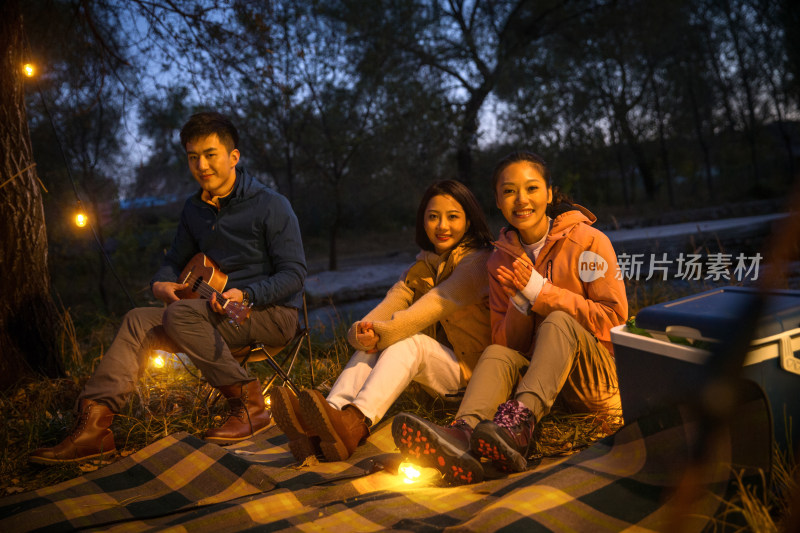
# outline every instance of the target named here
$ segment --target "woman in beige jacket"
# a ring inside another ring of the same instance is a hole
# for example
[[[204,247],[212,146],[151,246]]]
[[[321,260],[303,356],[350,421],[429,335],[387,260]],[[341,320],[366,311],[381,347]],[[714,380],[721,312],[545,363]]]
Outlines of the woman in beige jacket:
[[[326,398],[317,390],[303,390],[297,398],[286,388],[278,388],[272,395],[273,414],[277,423],[290,439],[290,449],[297,460],[301,461],[319,449],[330,462],[347,459],[369,432],[368,426],[379,421],[397,398],[412,381],[418,382],[427,390],[439,395],[452,394],[465,386],[480,355],[491,339],[486,262],[490,253],[491,236],[481,209],[473,194],[460,182],[449,180],[436,183],[427,189],[419,205],[416,222],[416,242],[422,249],[415,262],[404,275],[388,292],[384,300],[361,320],[353,324],[348,333],[348,341],[356,350]]]

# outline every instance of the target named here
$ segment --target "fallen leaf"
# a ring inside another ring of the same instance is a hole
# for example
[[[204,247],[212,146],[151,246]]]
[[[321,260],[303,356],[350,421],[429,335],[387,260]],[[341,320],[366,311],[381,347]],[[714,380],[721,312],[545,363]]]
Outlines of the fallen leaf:
[[[319,459],[318,461],[317,457],[312,455],[313,456],[308,456],[303,462],[303,463],[296,466],[294,468],[298,469],[315,466],[319,464]]]

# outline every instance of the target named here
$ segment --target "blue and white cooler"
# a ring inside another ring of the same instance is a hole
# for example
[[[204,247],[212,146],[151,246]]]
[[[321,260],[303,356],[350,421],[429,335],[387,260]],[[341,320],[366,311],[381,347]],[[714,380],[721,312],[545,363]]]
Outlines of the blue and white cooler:
[[[646,330],[650,337],[622,325],[611,329],[611,339],[614,344],[623,414],[626,421],[632,421],[649,412],[667,405],[685,402],[701,383],[705,373],[701,371],[711,354],[709,347],[733,334],[742,309],[751,299],[755,289],[740,287],[722,287],[691,296],[644,308],[636,315],[636,328]],[[765,309],[756,325],[756,333],[745,358],[741,375],[759,385],[768,399],[772,416],[775,441],[786,451],[791,445],[796,451],[800,445],[800,291],[776,290],[767,293]]]

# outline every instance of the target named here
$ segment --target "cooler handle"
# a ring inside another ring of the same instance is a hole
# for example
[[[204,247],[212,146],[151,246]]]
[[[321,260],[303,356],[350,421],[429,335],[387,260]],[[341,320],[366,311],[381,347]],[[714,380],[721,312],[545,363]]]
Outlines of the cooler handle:
[[[779,347],[781,366],[784,370],[795,374],[800,375],[800,359],[795,358],[792,343],[792,335],[786,335],[780,338]]]
[[[670,325],[665,328],[664,333],[669,336],[681,337],[689,339],[709,342],[713,342],[714,339],[705,338],[699,329],[693,328],[688,326],[674,325]]]

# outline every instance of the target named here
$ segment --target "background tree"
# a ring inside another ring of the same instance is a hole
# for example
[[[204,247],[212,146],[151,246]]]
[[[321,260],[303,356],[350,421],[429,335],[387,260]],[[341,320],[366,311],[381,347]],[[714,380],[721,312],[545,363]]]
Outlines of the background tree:
[[[247,37],[223,46],[239,82],[241,98],[231,105],[234,113],[243,117],[245,156],[248,166],[271,177],[278,190],[290,198],[298,214],[308,244],[323,236],[328,250],[328,269],[338,268],[339,242],[344,228],[356,226],[370,219],[369,230],[376,232],[391,225],[392,221],[407,219],[409,198],[383,186],[380,180],[388,180],[405,191],[411,191],[442,174],[440,153],[447,148],[452,129],[445,126],[452,118],[446,102],[429,96],[436,86],[426,85],[422,75],[388,70],[386,56],[348,37],[346,25],[326,15],[314,1],[280,1],[269,4],[244,4],[237,6],[237,19]],[[263,59],[266,50],[270,61]]]
[[[112,294],[120,289],[108,285],[108,265],[103,253],[107,246],[113,245],[114,239],[106,243],[106,229],[112,230],[112,205],[118,198],[119,182],[115,180],[120,168],[120,133],[121,113],[116,99],[107,94],[91,94],[89,100],[74,92],[68,92],[62,101],[52,101],[48,108],[55,121],[46,120],[38,123],[32,134],[34,145],[44,147],[37,154],[38,167],[43,181],[49,185],[45,206],[46,219],[63,223],[50,225],[48,232],[51,243],[51,262],[54,266],[54,278],[68,277],[75,281],[75,271],[86,272],[85,284],[94,285],[96,292],[89,291],[85,285],[73,294],[59,293],[57,297],[65,297],[70,300],[79,293],[97,312],[108,313],[114,311]],[[93,227],[76,228],[73,221],[78,206],[72,181],[80,194],[80,208],[89,215]],[[67,158],[68,169],[61,155],[62,148]],[[67,287],[61,286],[61,291],[70,291]]]
[[[189,90],[181,86],[174,86],[166,89],[161,97],[151,96],[143,99],[139,109],[139,146],[148,157],[135,169],[134,181],[128,189],[127,194],[132,199],[144,199],[156,197],[169,197],[180,198],[195,190],[196,185],[186,168],[185,152],[178,139],[178,134],[190,111],[187,101]]]
[[[304,104],[307,94],[300,74],[306,51],[310,45],[309,35],[315,31],[305,2],[291,2],[283,0],[268,4],[254,3],[242,3],[235,6],[237,20],[248,37],[246,46],[242,46],[239,38],[236,43],[228,43],[229,62],[235,65],[240,78],[240,97],[237,112],[246,118],[246,133],[242,141],[248,159],[265,171],[274,182],[277,189],[294,204],[301,200],[296,193],[299,177],[300,157],[299,148],[309,116],[310,107]]]
[[[0,389],[6,389],[24,375],[34,370],[53,377],[64,371],[56,352],[56,337],[59,319],[50,292],[50,280],[47,259],[48,250],[41,191],[33,155],[28,127],[21,67],[28,57],[22,15],[17,0],[8,0],[4,6],[4,15],[0,19],[0,50],[4,51],[0,65],[3,75],[0,79],[0,141],[2,145],[2,175],[0,195],[0,247],[0,262],[3,268],[0,309]]]
[[[473,2],[457,0],[434,0],[430,2],[372,2],[367,6],[355,0],[342,0],[328,11],[329,15],[347,23],[353,39],[362,42],[365,47],[391,59],[393,68],[411,72],[421,69],[433,69],[441,77],[440,90],[444,90],[452,106],[458,107],[458,134],[454,143],[459,178],[470,184],[473,177],[473,153],[477,147],[480,116],[485,103],[496,87],[498,82],[521,54],[532,51],[532,44],[558,30],[569,21],[597,7],[597,3],[589,1],[572,4],[556,0],[544,2],[529,0]]]
[[[780,0],[777,7],[778,13],[778,23],[781,31],[779,32],[782,36],[781,40],[785,51],[787,71],[791,74],[788,80],[788,90],[794,95],[795,103],[800,96],[800,10],[796,9],[796,6],[793,0]]]
[[[359,80],[347,59],[346,44],[335,26],[321,20],[313,10],[306,15],[313,28],[313,40],[306,39],[300,60],[302,89],[307,94],[306,103],[309,119],[299,146],[306,162],[306,182],[309,189],[323,190],[328,201],[318,198],[314,205],[327,204],[328,252],[328,268],[335,271],[338,266],[338,239],[344,220],[344,212],[351,197],[345,191],[349,181],[357,179],[363,183],[366,176],[353,174],[353,162],[358,156],[369,157],[362,148],[373,137],[376,109],[376,91],[367,81]]]
[[[108,283],[109,268],[105,255],[116,239],[107,240],[105,232],[112,220],[113,203],[118,199],[118,189],[128,176],[121,169],[129,169],[122,162],[122,121],[125,110],[121,82],[131,83],[130,70],[120,55],[118,43],[111,37],[100,46],[96,39],[110,23],[107,14],[70,3],[42,1],[26,4],[25,20],[32,52],[36,54],[41,71],[37,79],[37,91],[29,93],[29,108],[34,117],[32,135],[40,176],[50,192],[45,199],[45,219],[59,222],[48,226],[52,283],[56,298],[81,313],[111,313],[127,310],[131,304],[120,287]],[[88,214],[91,226],[78,230],[71,221],[79,205]],[[49,16],[53,10],[58,16]]]

